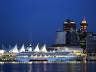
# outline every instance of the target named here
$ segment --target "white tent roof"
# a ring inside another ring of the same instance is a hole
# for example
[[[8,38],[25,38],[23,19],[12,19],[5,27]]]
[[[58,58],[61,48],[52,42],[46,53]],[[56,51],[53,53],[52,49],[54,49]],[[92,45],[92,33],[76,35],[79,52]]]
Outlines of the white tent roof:
[[[25,52],[25,50],[24,43],[19,51],[20,52]]]
[[[38,43],[34,50],[34,52],[39,52],[40,50],[39,49],[39,45]]]
[[[17,44],[8,52],[15,53],[19,53],[17,46]]]
[[[41,49],[41,52],[47,52],[46,45],[44,44]]]
[[[27,49],[30,53],[32,50],[32,45],[30,44],[28,48],[27,46]]]
[[[32,44],[28,45],[31,47],[32,47]]]
[[[0,52],[2,55],[5,51],[6,50],[0,50]]]
[[[28,47],[27,49],[30,53],[32,51],[32,47]]]

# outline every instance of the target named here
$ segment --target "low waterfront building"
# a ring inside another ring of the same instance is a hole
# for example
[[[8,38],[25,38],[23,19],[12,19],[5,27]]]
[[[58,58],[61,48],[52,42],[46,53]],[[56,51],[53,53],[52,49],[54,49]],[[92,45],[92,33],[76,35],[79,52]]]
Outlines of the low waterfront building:
[[[95,54],[96,56],[96,34],[90,34],[87,36],[86,43],[86,50],[89,55],[91,55]]]
[[[77,55],[82,55],[83,53],[83,49],[78,46],[61,46],[63,47],[57,46],[59,47],[48,47],[48,51],[52,51],[50,52],[55,51],[67,51],[68,53],[68,51]]]

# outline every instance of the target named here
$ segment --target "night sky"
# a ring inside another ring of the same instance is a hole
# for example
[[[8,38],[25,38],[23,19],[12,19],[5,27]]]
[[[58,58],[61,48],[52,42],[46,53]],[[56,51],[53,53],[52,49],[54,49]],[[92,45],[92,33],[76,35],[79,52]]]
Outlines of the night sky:
[[[91,31],[96,32],[96,0],[0,0],[0,44],[5,43],[3,44],[8,44],[23,43],[32,42],[32,44],[35,44],[39,42],[40,44],[47,43],[49,45],[54,44],[55,42],[56,34],[56,30],[61,29],[62,29],[63,23],[64,20],[69,18],[70,19],[74,19],[72,20],[76,21],[78,27],[80,26],[80,22],[82,21],[83,16],[85,16],[88,23],[88,30]]]

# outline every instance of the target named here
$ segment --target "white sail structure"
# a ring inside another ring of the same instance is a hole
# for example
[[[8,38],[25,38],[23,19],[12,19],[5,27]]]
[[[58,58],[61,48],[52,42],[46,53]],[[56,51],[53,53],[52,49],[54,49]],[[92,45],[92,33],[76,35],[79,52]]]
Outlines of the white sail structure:
[[[28,49],[28,52],[32,52],[32,47],[28,47],[27,51]]]
[[[44,44],[41,49],[40,51],[43,52],[47,52],[46,45]]]
[[[38,43],[34,50],[34,52],[40,52],[39,48],[39,44]]]
[[[19,53],[17,46],[17,44],[8,52],[13,53]]]
[[[0,50],[0,54],[4,54],[5,50]]]
[[[25,50],[24,43],[19,51],[20,52],[25,52]]]
[[[29,47],[27,47],[28,52],[32,52],[32,45],[30,43]]]

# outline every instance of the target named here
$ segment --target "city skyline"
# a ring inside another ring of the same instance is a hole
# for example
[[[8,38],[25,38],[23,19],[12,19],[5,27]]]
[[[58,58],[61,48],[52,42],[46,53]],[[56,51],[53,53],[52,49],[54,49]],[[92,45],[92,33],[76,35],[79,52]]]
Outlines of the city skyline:
[[[84,31],[90,33],[91,31],[89,31],[87,27],[88,27],[88,23],[85,16],[83,17],[79,27],[77,27],[76,22],[72,19],[71,21],[70,19],[66,19],[66,20],[64,20],[64,24],[62,25],[62,28],[56,31],[55,31],[56,34],[58,32],[62,33],[62,32],[68,32],[68,31],[71,31],[70,29],[71,29],[71,27],[74,27],[73,29],[75,28],[75,30],[77,30],[77,33],[79,30],[82,30],[82,25],[84,23],[84,29],[85,29],[85,26],[86,26],[86,31]],[[14,45],[18,45],[19,47],[22,46],[23,44],[25,44],[25,46],[29,46],[30,44],[32,44],[32,46],[35,46],[36,45],[36,43],[33,42],[30,40],[23,41],[22,40],[20,41],[19,39],[18,42],[15,42],[15,40],[11,41],[12,43],[9,44],[7,42],[5,42],[6,43],[4,46],[4,43],[2,41],[1,48],[3,47],[3,48],[6,48],[6,44],[7,44],[7,47],[10,47],[12,45],[13,47]],[[54,41],[54,43],[51,43],[50,45],[53,45],[56,44],[56,41],[57,41],[57,36],[53,36],[56,37]],[[68,24],[71,25],[71,27],[69,26],[68,31],[66,31],[66,29],[68,26],[66,26],[66,28],[65,27],[64,25],[68,25]],[[40,46],[46,43],[41,43],[39,42],[37,44],[40,44]],[[61,40],[64,40],[65,39],[66,40],[65,38]],[[87,24],[87,26],[85,24]],[[59,44],[58,42],[57,44]],[[74,31],[72,30],[72,31]],[[72,23],[72,24],[71,24]],[[93,32],[94,33],[94,32]]]
[[[29,41],[33,43],[33,44],[37,44],[38,42],[42,44],[46,43],[50,45],[51,44],[55,43],[56,35],[56,30],[61,29],[63,25],[64,20],[67,19],[75,19],[73,20],[77,22],[76,23],[77,27],[79,27],[82,20],[83,16],[85,16],[88,24],[88,30],[92,32],[96,32],[96,28],[95,30],[96,24],[96,20],[95,22],[96,17],[95,3],[96,2],[95,0],[91,1],[83,0],[77,1],[63,0],[65,1],[53,0],[54,1],[50,0],[46,1],[42,0],[32,1],[25,1],[27,0],[22,1],[16,0],[18,1],[10,1],[4,0],[6,1],[0,1],[1,4],[0,9],[1,10],[0,13],[0,44],[3,43],[13,43],[13,41],[18,43],[19,42],[23,43],[24,42]]]

